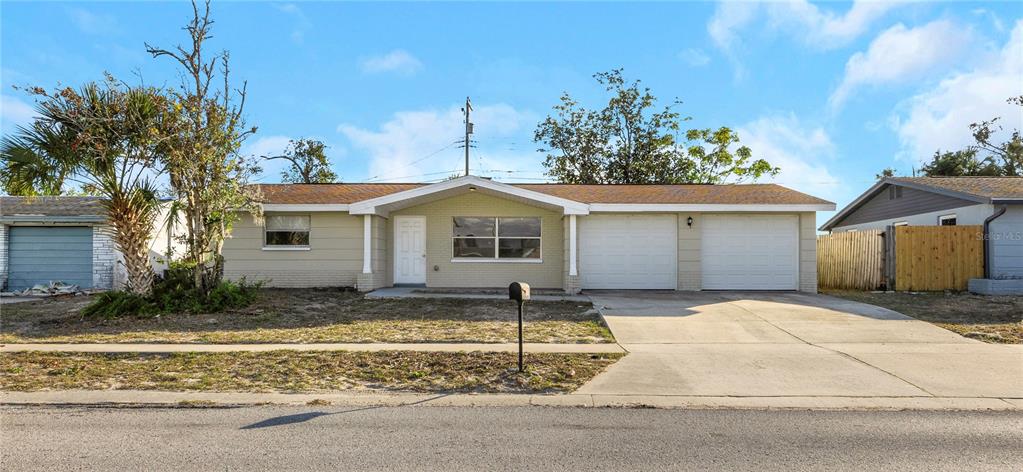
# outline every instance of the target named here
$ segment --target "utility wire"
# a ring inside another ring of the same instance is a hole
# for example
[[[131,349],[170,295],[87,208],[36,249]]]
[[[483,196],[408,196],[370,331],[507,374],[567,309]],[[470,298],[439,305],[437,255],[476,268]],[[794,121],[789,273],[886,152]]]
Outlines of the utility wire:
[[[438,154],[454,146],[463,142],[464,141],[460,139],[454,141],[447,145],[439,149],[421,157],[414,160],[394,170],[399,170],[407,168],[412,166]],[[372,182],[381,179],[381,176],[378,175],[366,180],[366,182]]]

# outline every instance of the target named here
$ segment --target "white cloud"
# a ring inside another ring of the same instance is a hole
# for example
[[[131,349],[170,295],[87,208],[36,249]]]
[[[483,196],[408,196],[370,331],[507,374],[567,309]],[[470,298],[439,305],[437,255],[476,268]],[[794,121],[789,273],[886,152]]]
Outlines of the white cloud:
[[[779,174],[764,182],[773,182],[820,197],[833,200],[843,191],[844,184],[828,170],[828,164],[835,160],[836,148],[824,128],[804,125],[793,114],[764,116],[737,128],[741,143],[751,148],[755,158],[762,158],[781,169]]]
[[[829,106],[834,110],[841,107],[856,88],[861,86],[900,83],[920,78],[940,66],[953,64],[968,48],[973,41],[971,32],[967,29],[960,28],[948,20],[938,20],[916,28],[908,28],[900,23],[886,30],[871,42],[866,52],[857,52],[846,62],[844,79],[829,98]]]
[[[89,34],[101,35],[104,34],[110,34],[117,31],[117,19],[111,15],[93,13],[87,10],[80,8],[71,8],[66,11],[75,25],[80,31]]]
[[[973,140],[968,128],[968,124],[1000,116],[1002,127],[1009,129],[1023,129],[1023,114],[1018,107],[1005,103],[1009,97],[1023,95],[1023,19],[1015,23],[1010,37],[1001,50],[984,58],[983,63],[972,70],[951,75],[931,89],[918,94],[901,103],[890,121],[900,140],[901,148],[897,157],[901,160],[916,163],[926,160],[937,150],[957,150],[971,144]]]
[[[699,67],[707,65],[710,62],[710,58],[703,50],[694,48],[689,48],[678,53],[677,57],[689,65],[695,67]]]
[[[708,32],[717,45],[724,50],[732,50],[741,43],[740,31],[749,27],[762,15],[766,18],[766,25],[772,30],[790,34],[811,47],[819,49],[830,49],[843,46],[860,36],[877,20],[900,2],[856,1],[849,10],[842,14],[824,10],[805,0],[794,0],[764,3],[746,2],[720,2],[708,25]]]
[[[406,51],[401,49],[397,49],[391,51],[384,55],[371,57],[362,60],[360,64],[361,70],[365,73],[380,73],[391,72],[403,75],[412,75],[422,68],[422,63],[416,58]]]
[[[458,105],[441,110],[400,111],[376,130],[367,129],[350,124],[340,124],[337,129],[350,141],[351,147],[365,151],[369,159],[367,180],[420,181],[440,179],[454,173],[461,173],[464,168],[464,151],[457,147],[464,134],[463,115]],[[474,106],[471,119],[475,126],[473,138],[478,148],[472,149],[470,166],[474,175],[490,175],[492,170],[538,171],[540,157],[531,149],[510,151],[507,146],[511,140],[521,137],[523,130],[537,122],[532,114],[517,110],[506,104]],[[494,175],[509,175],[504,173]]]
[[[263,136],[247,142],[240,151],[241,155],[259,160],[259,163],[263,170],[262,174],[254,179],[258,182],[279,182],[281,171],[286,167],[286,163],[282,160],[275,160],[267,161],[260,158],[267,156],[275,156],[283,154],[289,143],[292,138],[287,136],[279,135],[273,135],[269,136]]]
[[[277,10],[293,18],[294,24],[290,35],[293,42],[300,44],[304,42],[305,34],[312,26],[311,22],[299,6],[293,3],[273,5]]]
[[[0,129],[4,134],[13,133],[18,125],[24,126],[30,124],[33,119],[36,115],[34,108],[29,104],[17,98],[6,95],[0,95]]]

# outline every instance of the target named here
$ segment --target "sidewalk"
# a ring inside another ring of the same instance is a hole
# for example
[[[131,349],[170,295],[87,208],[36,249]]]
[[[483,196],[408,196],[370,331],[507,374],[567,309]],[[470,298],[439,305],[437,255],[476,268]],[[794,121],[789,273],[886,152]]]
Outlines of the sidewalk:
[[[132,344],[128,343],[80,344],[41,344],[10,344],[0,345],[0,352],[13,352],[36,351],[44,352],[145,353],[194,352],[226,352],[245,351],[249,352],[283,350],[308,351],[413,351],[458,352],[480,351],[493,352],[518,352],[517,343],[330,343],[308,344]],[[621,353],[626,352],[622,347],[614,343],[569,344],[524,343],[525,352],[544,353]]]
[[[252,406],[273,404],[302,405],[326,403],[339,406],[366,407],[434,406],[485,407],[518,407],[535,406],[558,407],[624,407],[714,409],[884,410],[958,410],[981,411],[1023,411],[1023,399],[978,398],[968,397],[855,397],[821,396],[767,397],[735,397],[705,396],[568,394],[562,395],[490,394],[348,393],[319,393],[315,394],[172,392],[116,390],[94,391],[69,390],[36,392],[0,392],[0,405],[42,405],[65,406],[88,405],[159,406]]]

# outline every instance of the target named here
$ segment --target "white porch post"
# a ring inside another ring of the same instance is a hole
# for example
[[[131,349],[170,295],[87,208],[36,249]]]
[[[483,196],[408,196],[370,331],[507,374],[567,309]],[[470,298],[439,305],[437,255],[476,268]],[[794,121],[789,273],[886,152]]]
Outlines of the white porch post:
[[[367,274],[371,274],[372,272],[371,250],[372,230],[372,215],[366,214],[364,217],[364,242],[363,265],[362,273]]]
[[[577,263],[577,215],[573,214],[569,216],[569,255],[570,259],[569,270],[569,276],[578,276]]]

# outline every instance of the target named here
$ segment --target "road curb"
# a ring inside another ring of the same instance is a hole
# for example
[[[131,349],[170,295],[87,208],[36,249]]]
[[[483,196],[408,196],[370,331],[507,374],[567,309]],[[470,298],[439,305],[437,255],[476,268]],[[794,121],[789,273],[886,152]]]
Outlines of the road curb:
[[[184,352],[257,352],[283,350],[304,351],[404,351],[431,352],[518,352],[518,343],[320,343],[298,344],[178,344],[144,343],[45,343],[23,344],[0,344],[0,352],[78,352],[101,353],[161,353]],[[618,343],[589,343],[567,344],[541,343],[524,343],[526,353],[582,353],[591,354],[614,353],[626,353]]]
[[[36,392],[0,392],[0,405],[91,406],[187,406],[325,405],[359,407],[525,407],[530,406],[689,409],[823,410],[938,410],[961,411],[1023,411],[1023,399],[1008,398],[942,397],[741,397],[565,394],[559,395],[511,394],[435,394],[413,393],[247,393],[142,391],[122,390],[100,391],[73,390]]]

